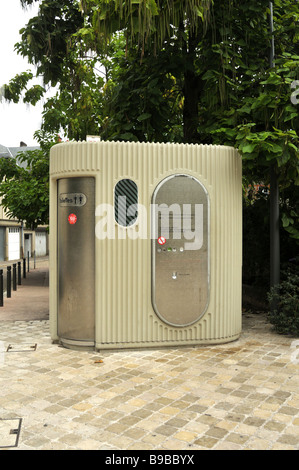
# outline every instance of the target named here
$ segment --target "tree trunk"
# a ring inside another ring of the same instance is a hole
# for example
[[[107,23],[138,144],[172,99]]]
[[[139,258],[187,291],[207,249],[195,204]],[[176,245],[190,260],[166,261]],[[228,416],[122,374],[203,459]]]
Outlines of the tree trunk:
[[[195,70],[196,49],[199,39],[196,35],[194,36],[190,35],[188,43],[185,43],[184,54],[186,60],[185,65],[183,94],[184,96],[183,122],[184,140],[185,143],[199,143],[198,122],[199,91],[200,80]]]

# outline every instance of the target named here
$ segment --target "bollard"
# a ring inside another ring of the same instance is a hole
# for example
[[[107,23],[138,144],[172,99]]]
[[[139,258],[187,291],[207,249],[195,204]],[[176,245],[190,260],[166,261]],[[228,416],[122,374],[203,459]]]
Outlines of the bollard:
[[[23,262],[23,278],[26,278],[26,260],[24,257]]]
[[[7,298],[10,298],[11,296],[11,266],[8,266],[7,269]]]
[[[21,285],[21,263],[22,262],[18,261],[18,285]]]
[[[13,264],[13,291],[16,291],[17,289],[17,279],[16,264]]]
[[[28,264],[27,269],[29,273],[29,250],[27,253]]]
[[[0,269],[0,306],[3,306],[4,305],[3,298],[3,269]]]

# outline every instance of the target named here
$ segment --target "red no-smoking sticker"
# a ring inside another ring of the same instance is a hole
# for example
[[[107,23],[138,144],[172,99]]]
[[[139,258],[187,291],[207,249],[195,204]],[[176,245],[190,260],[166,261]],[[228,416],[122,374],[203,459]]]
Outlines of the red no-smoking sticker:
[[[72,225],[76,223],[77,221],[77,217],[76,215],[72,213],[72,215],[71,213],[68,217],[68,222]]]
[[[158,241],[159,246],[160,245],[164,245],[166,242],[166,241],[165,237],[161,236],[160,236],[157,241]]]

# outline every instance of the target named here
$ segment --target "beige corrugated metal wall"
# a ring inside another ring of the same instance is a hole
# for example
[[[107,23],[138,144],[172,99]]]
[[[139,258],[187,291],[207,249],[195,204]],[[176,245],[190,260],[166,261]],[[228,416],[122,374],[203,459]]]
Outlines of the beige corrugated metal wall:
[[[95,348],[143,347],[165,345],[211,343],[227,342],[238,338],[241,331],[242,208],[242,192],[241,159],[237,151],[229,147],[196,145],[103,142],[61,143],[52,148],[50,162],[50,323],[52,340],[58,340],[57,329],[57,179],[93,175],[96,179],[96,206],[105,203],[113,205],[115,184],[121,179],[129,178],[135,181],[138,187],[138,203],[148,208],[147,215],[148,239],[118,239],[119,231],[140,230],[139,221],[136,226],[122,229],[115,222],[116,239],[96,240],[96,316]],[[196,177],[205,187],[210,197],[210,301],[207,311],[199,321],[188,327],[171,327],[159,319],[152,308],[151,299],[151,268],[150,205],[153,192],[159,182],[166,177],[174,174],[186,174]]]

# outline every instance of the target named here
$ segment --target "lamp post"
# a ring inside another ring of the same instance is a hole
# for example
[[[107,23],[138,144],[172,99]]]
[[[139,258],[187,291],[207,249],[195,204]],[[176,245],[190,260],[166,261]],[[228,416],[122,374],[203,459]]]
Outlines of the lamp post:
[[[279,188],[275,166],[273,163],[270,170],[270,287],[276,287],[280,282],[280,251],[279,212]],[[270,60],[271,69],[274,65],[275,50],[274,39],[273,10],[273,2],[269,1],[270,15],[270,29],[271,35]],[[275,305],[271,304],[271,310],[275,309]]]

